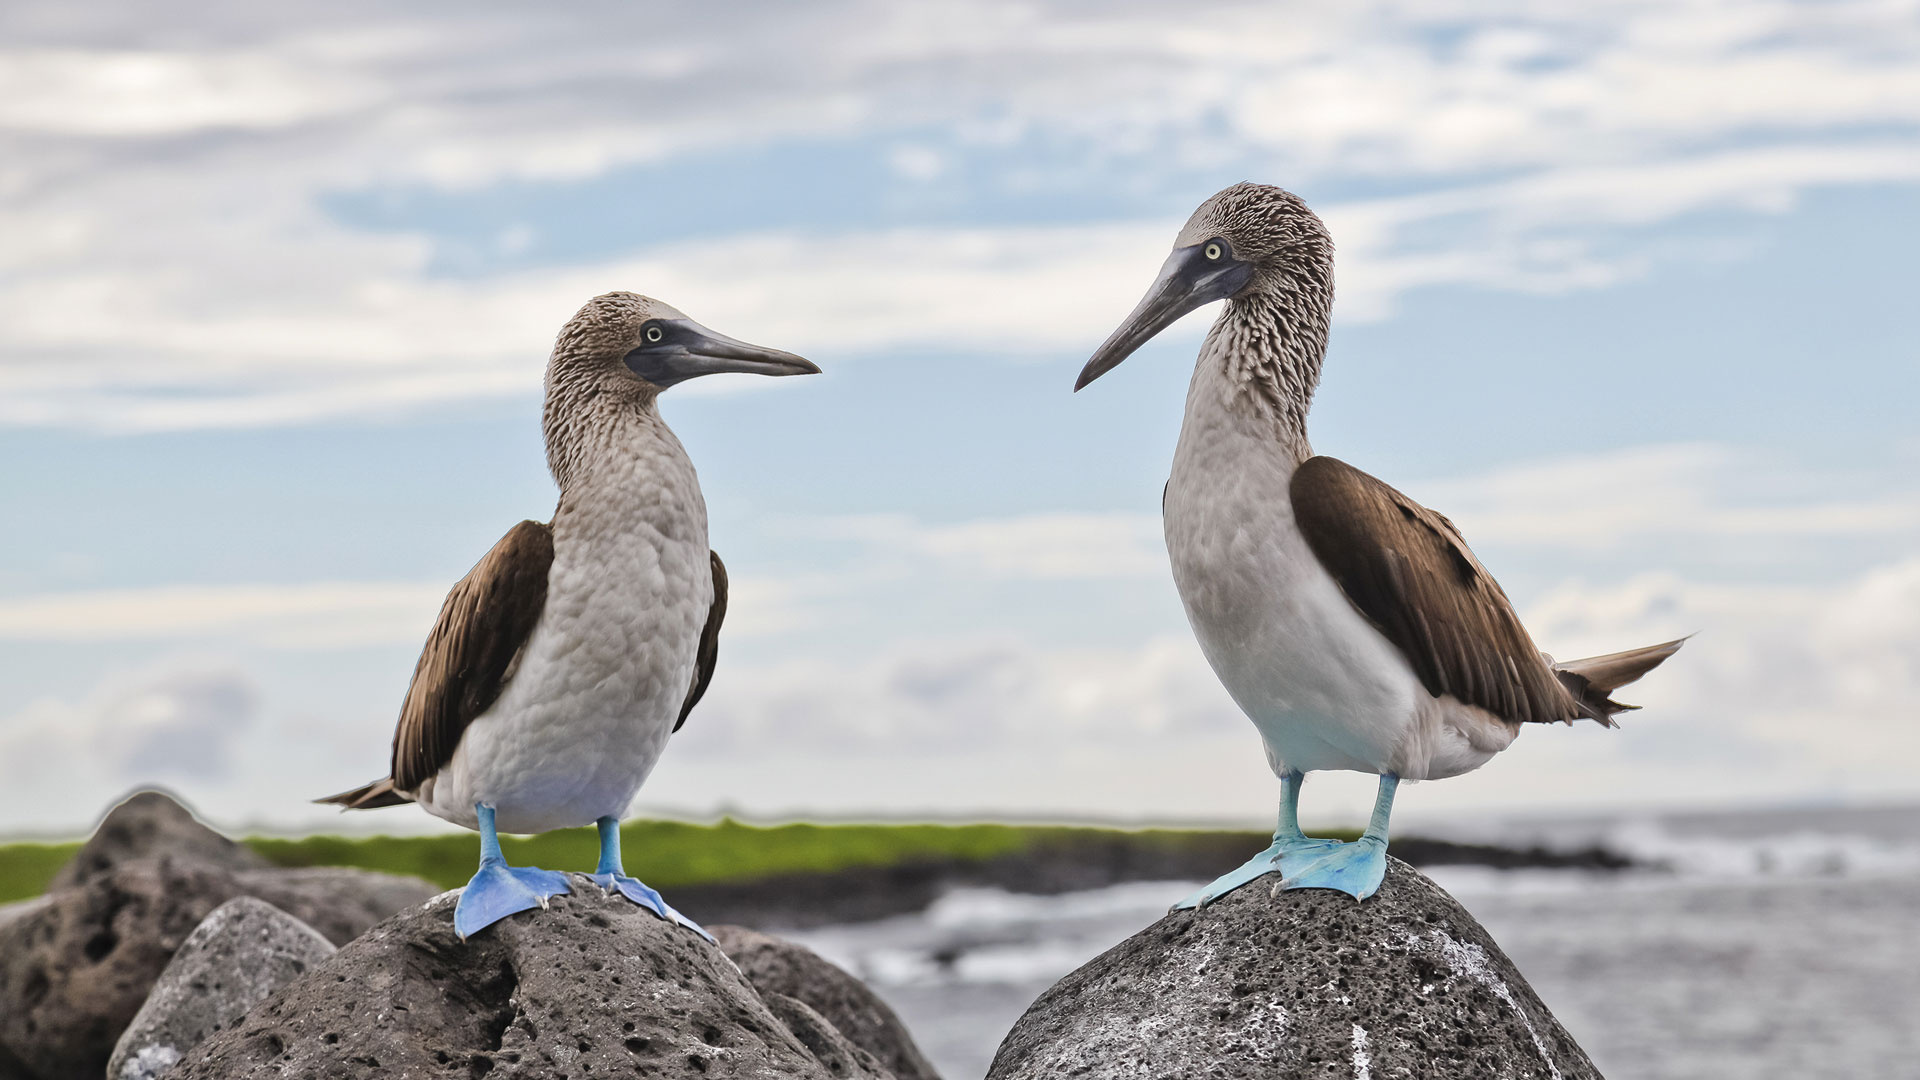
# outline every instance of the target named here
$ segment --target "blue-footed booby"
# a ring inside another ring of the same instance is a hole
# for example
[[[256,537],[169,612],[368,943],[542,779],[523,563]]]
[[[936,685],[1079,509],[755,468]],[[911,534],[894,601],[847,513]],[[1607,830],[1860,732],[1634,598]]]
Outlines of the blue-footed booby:
[[[1198,355],[1162,509],[1171,567],[1191,625],[1210,666],[1258,730],[1283,792],[1273,846],[1179,904],[1195,908],[1276,869],[1283,888],[1332,888],[1363,899],[1377,890],[1385,872],[1388,822],[1398,781],[1448,778],[1476,769],[1513,742],[1524,724],[1591,719],[1609,727],[1624,706],[1608,696],[1672,655],[1680,641],[1570,662],[1556,662],[1535,647],[1507,599],[1449,520],[1351,465],[1312,453],[1305,425],[1327,345],[1333,298],[1333,244],[1322,222],[1297,196],[1276,187],[1242,183],[1211,196],[1193,213],[1144,299],[1084,366],[1074,389],[1082,389],[1183,315],[1213,300],[1227,301]],[[1364,836],[1348,844],[1305,836],[1296,811],[1304,774],[1316,770],[1347,770],[1380,775],[1377,803]]]
[[[738,341],[707,329],[659,300],[616,291],[589,301],[560,331],[547,367],[543,427],[549,468],[561,491],[551,524],[527,521],[516,526],[450,591],[419,659],[397,723],[388,778],[317,801],[361,809],[416,802],[429,813],[481,833],[481,865],[457,902],[455,926],[462,939],[512,914],[569,891],[564,873],[505,864],[495,830],[528,834],[594,823],[602,846],[594,881],[663,917],[704,932],[621,867],[619,819],[712,680],[728,593],[724,563],[709,547],[705,505],[693,465],[656,407],[661,392],[689,378],[723,371],[792,376],[820,370],[799,356]]]

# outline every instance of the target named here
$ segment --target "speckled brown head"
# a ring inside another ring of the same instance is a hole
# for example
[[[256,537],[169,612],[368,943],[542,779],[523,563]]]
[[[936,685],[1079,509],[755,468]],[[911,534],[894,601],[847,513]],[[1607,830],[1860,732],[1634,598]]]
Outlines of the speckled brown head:
[[[795,354],[742,342],[708,329],[662,301],[631,292],[611,292],[593,298],[568,321],[558,335],[547,369],[544,421],[549,457],[557,477],[566,474],[586,431],[594,426],[596,417],[638,410],[649,412],[659,393],[685,380],[703,375],[730,372],[778,376],[820,373],[816,365]]]
[[[741,372],[776,376],[819,373],[819,367],[792,353],[745,343],[708,329],[662,301],[631,292],[610,292],[591,299],[560,331],[548,366],[549,391],[557,385],[588,381],[617,386],[644,383],[654,394],[689,378],[723,372]]]
[[[1118,364],[1161,330],[1192,310],[1215,300],[1269,296],[1288,308],[1322,321],[1331,308],[1333,244],[1322,222],[1297,195],[1270,185],[1237,183],[1202,202],[1179,233],[1174,249],[1145,297],[1085,365],[1074,388],[1079,390]]]

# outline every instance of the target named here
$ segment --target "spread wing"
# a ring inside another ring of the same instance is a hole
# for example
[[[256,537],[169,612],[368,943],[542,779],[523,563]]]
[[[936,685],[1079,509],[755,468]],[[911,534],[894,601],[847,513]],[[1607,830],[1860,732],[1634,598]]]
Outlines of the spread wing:
[[[1523,628],[1506,595],[1474,557],[1451,522],[1380,481],[1334,458],[1308,458],[1292,477],[1290,489],[1296,520],[1312,551],[1356,608],[1403,654],[1426,689],[1436,697],[1445,694],[1514,722],[1565,721],[1593,715],[1570,694]]]
[[[520,652],[531,635],[544,608],[554,550],[551,526],[526,520],[510,530],[449,593],[420,658],[403,705],[394,741],[392,768],[393,788],[409,793],[445,766],[468,725],[493,705],[517,668]]]
[[[709,551],[713,580],[713,598],[697,649],[694,678],[673,730],[677,732],[685,723],[692,710],[704,695],[711,681],[717,661],[718,637],[726,612],[728,592],[728,581],[725,566],[717,552]]]

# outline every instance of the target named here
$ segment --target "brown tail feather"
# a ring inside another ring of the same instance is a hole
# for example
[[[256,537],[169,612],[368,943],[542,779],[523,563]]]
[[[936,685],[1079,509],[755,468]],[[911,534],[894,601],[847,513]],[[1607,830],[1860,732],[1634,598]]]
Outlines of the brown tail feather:
[[[1555,671],[1561,682],[1575,697],[1590,717],[1608,726],[1617,726],[1612,719],[1613,714],[1639,708],[1610,700],[1609,695],[1618,688],[1636,681],[1676,652],[1687,639],[1681,638],[1661,644],[1555,664]]]
[[[394,789],[392,778],[387,777],[348,791],[314,800],[315,803],[339,805],[348,810],[369,809],[408,804],[414,801],[412,797]]]

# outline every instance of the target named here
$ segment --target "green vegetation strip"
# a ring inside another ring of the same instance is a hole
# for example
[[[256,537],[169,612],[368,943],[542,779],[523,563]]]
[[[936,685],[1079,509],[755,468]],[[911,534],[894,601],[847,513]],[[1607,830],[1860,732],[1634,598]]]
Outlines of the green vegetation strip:
[[[1103,829],[998,825],[785,825],[765,827],[724,820],[712,826],[665,821],[632,822],[622,828],[625,867],[659,888],[727,880],[750,880],[785,873],[820,872],[929,859],[980,860],[1025,849],[1039,842],[1115,834]],[[478,842],[471,833],[432,836],[351,838],[320,836],[297,839],[256,838],[246,842],[272,862],[284,866],[345,866],[420,876],[449,889],[464,884],[474,871]],[[0,844],[0,903],[37,896],[80,844]],[[595,832],[589,828],[502,840],[503,851],[513,864],[591,871],[598,859]],[[1182,834],[1169,832],[1167,843]]]
[[[712,826],[662,821],[629,823],[621,829],[625,868],[658,888],[727,880],[748,880],[786,873],[831,871],[858,865],[885,865],[924,858],[984,859],[1023,848],[1043,835],[1065,830],[995,825],[789,825],[762,827],[726,820]],[[349,866],[421,876],[449,889],[463,885],[472,876],[477,860],[477,839],[470,834],[426,837],[349,839],[322,836],[296,840],[255,839],[249,845],[282,866]],[[595,869],[598,852],[596,833],[588,828],[557,831],[529,838],[502,837],[502,850],[510,863],[586,872]]]

